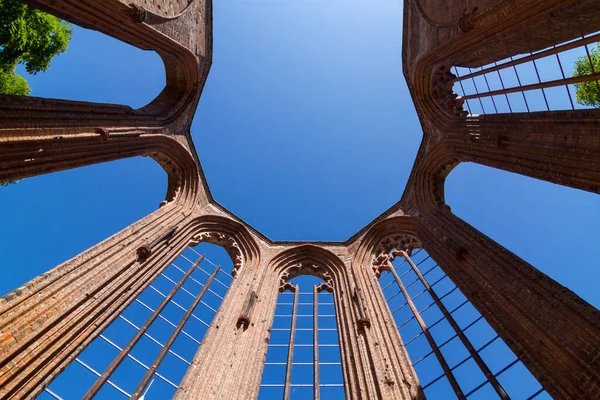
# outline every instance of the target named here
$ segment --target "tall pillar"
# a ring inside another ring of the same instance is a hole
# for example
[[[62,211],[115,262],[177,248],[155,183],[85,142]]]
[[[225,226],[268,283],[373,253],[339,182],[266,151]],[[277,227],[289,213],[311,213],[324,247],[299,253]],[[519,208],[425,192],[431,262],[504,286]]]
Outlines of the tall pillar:
[[[516,256],[451,213],[447,208],[429,212],[423,218],[421,237],[427,251],[439,264],[442,269],[472,303],[551,395],[556,398],[583,399],[599,398],[600,391],[600,312],[569,290]]]
[[[364,265],[354,265],[354,275],[356,279],[356,285],[361,288],[357,291],[355,301],[359,300],[358,306],[365,311],[369,324],[356,331],[359,341],[369,350],[371,371],[373,382],[377,388],[377,398],[390,399],[424,399],[425,397],[417,376],[401,338],[394,319],[380,286],[379,279],[370,264]]]
[[[262,269],[255,265],[243,265],[232,282],[225,297],[206,334],[201,345],[177,390],[174,398],[180,400],[201,399],[205,400],[218,399],[252,399],[257,397],[267,350],[269,336],[277,299],[277,278],[269,280],[264,274],[265,265]],[[251,297],[255,297],[250,310],[249,306]]]
[[[0,399],[18,399],[35,397],[55,377],[140,293],[156,278],[187,245],[189,239],[187,233],[168,228],[178,226],[183,218],[177,207],[164,207],[110,238],[15,290],[0,299]]]

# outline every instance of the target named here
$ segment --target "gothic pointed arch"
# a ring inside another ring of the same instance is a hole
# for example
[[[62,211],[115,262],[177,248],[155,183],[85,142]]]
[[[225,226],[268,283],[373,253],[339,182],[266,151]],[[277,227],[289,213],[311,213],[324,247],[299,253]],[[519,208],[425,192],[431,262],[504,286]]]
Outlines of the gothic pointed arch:
[[[258,264],[260,257],[259,247],[246,228],[241,223],[225,217],[213,215],[207,215],[196,219],[190,225],[191,238],[190,239],[190,246],[195,246],[202,242],[208,242],[223,247],[232,260],[233,264],[232,274],[235,278],[243,266],[248,265],[254,265]]]

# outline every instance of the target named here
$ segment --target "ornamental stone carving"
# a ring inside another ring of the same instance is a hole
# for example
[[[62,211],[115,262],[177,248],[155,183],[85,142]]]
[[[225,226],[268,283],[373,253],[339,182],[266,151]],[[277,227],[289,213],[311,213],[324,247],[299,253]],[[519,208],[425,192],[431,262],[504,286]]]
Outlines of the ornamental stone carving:
[[[461,99],[453,90],[453,80],[457,78],[451,71],[451,67],[448,65],[441,65],[433,71],[431,91],[436,102],[443,111],[452,117],[466,117],[469,113],[463,107],[464,100]]]
[[[244,262],[243,256],[239,246],[233,237],[222,233],[210,232],[203,232],[193,236],[190,242],[190,246],[195,246],[202,242],[205,242],[217,245],[223,247],[233,262],[233,268],[231,272],[232,277],[236,277]]]

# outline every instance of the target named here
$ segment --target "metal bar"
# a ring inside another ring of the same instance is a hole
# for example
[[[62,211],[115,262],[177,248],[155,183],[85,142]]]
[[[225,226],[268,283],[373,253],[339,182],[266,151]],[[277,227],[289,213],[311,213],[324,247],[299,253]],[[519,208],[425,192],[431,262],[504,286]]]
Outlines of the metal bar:
[[[98,393],[109,378],[124,360],[134,347],[144,335],[151,325],[158,317],[187,279],[201,262],[204,258],[204,256],[200,256],[196,262],[192,265],[186,273],[164,298],[163,300],[127,344],[111,362],[101,376],[97,379],[89,390],[85,394],[82,398],[84,400],[90,400]]]
[[[480,94],[475,81],[474,78],[471,78],[471,79],[473,83],[476,94]],[[483,114],[486,114],[486,112],[483,104],[480,97],[478,100],[480,104],[482,111]],[[471,73],[472,72],[471,68],[469,68],[469,72]]]
[[[166,295],[152,285],[149,285],[150,288],[156,292],[162,297],[165,299]],[[173,300],[170,302],[178,308],[185,312],[187,309],[175,301]],[[192,313],[192,317],[197,320],[203,323],[208,327],[209,325],[198,317]],[[200,304],[205,304],[202,300]],[[207,307],[212,309],[210,306]],[[174,324],[171,325],[175,326]]]
[[[533,55],[533,52],[531,50],[531,46],[529,30],[525,30],[525,35],[530,54],[531,55]],[[533,59],[532,62],[539,83],[541,83],[541,79],[539,73],[536,62],[536,59]],[[550,110],[546,94],[543,88],[541,89],[546,106],[548,112]]]
[[[154,312],[154,311],[151,307],[144,303],[140,300],[136,298],[135,301],[137,302],[149,310],[149,311]],[[168,319],[161,315],[158,317],[173,327],[176,327],[176,325]],[[191,339],[197,343],[200,344],[200,342],[191,335],[186,332],[187,331],[182,331],[182,335],[183,334]],[[208,327],[210,325],[201,320],[197,317],[193,317],[197,319],[203,323]],[[184,311],[186,311],[185,308]]]
[[[514,360],[509,364],[495,374],[496,377],[500,375],[513,366],[518,362],[520,361],[518,358]],[[496,338],[494,340],[498,338],[496,336]]]
[[[456,307],[451,311],[450,310],[451,315],[453,313],[465,305],[465,304],[469,303],[469,300],[465,300],[465,301]],[[429,327],[430,329],[432,328],[445,319],[442,317],[435,322]],[[463,329],[466,330],[466,329],[467,328]]]
[[[294,293],[283,292],[278,295],[281,296],[291,295],[295,296],[295,293]],[[314,294],[311,292],[301,292],[297,294],[300,295],[308,295],[312,296]],[[325,292],[321,293],[325,295],[326,295],[330,293]]]
[[[319,364],[319,359],[318,318],[318,298],[317,287],[315,284],[313,287],[313,372],[314,376],[313,383],[314,400],[320,400],[320,390],[319,383],[320,385]]]
[[[136,363],[142,367],[147,370],[149,367],[130,354],[126,355],[128,357]],[[176,389],[178,388],[178,386],[157,372],[156,375],[158,377]],[[118,350],[121,351],[122,349],[117,345],[101,334],[100,337],[110,344]],[[169,350],[170,353],[175,355],[180,359],[184,361],[187,365],[191,365],[191,363],[187,361],[180,356],[173,352]]]
[[[582,25],[581,27],[580,15],[577,8],[577,6],[574,2],[573,6],[575,9],[575,14],[577,19],[577,23],[581,34],[581,38],[585,40],[585,36],[583,32]],[[596,73],[593,61],[590,55],[589,50],[586,43],[586,45],[582,47],[584,47],[586,51],[587,57],[589,61],[592,74]],[[596,87],[599,94],[600,92],[600,85],[597,79],[596,78],[595,84],[596,82]]]
[[[136,400],[140,397],[164,358],[167,355],[168,351],[182,330],[184,325],[188,321],[194,310],[200,302],[202,298],[213,281],[220,268],[217,266],[209,278],[206,284],[186,312],[175,329],[171,334],[169,338],[144,376],[131,397],[131,399]]]
[[[57,400],[64,400],[63,398],[58,395],[48,388],[45,388],[44,391],[53,397]]]
[[[277,317],[287,317],[285,318],[293,317],[293,314],[278,314],[274,316]],[[313,315],[311,314],[300,314],[296,316],[299,317],[313,317]],[[332,318],[336,316],[334,315],[319,315],[319,317],[330,317]]]
[[[600,41],[600,33],[588,37],[580,39],[577,41],[571,42],[540,52],[515,60],[482,70],[459,77],[450,81],[452,83],[474,77],[491,72],[497,71],[538,59],[544,58],[549,55],[555,54]]]
[[[260,387],[284,387],[284,385],[282,384],[260,384]],[[321,384],[318,386],[323,387],[342,387],[345,385],[341,384]],[[312,384],[292,384],[291,387],[311,387],[314,385]]]
[[[433,267],[428,270],[423,274],[424,276],[428,274],[436,268],[438,267],[438,264],[435,264]],[[384,290],[393,285],[394,281],[393,279],[388,285],[381,290]],[[406,271],[406,272],[399,276],[401,278],[413,270],[411,269],[410,269]],[[398,294],[402,292],[397,292],[396,294],[389,299],[387,300],[390,300]],[[416,280],[412,282],[414,283]]]
[[[79,358],[75,358],[75,362],[76,361],[85,368],[89,371],[91,372],[95,375],[99,377],[100,373],[88,365],[80,359]],[[130,395],[118,386],[111,381],[109,380],[108,379],[107,384],[108,384],[114,388],[122,394],[128,397],[130,397]]]
[[[391,266],[391,271],[398,285],[402,291],[412,312],[413,312],[419,325],[436,356],[456,395],[459,399],[464,400],[466,399],[455,377],[441,352],[418,311],[409,294],[405,288],[396,271]]]
[[[339,347],[339,344],[335,343],[337,344],[320,344],[317,346],[322,347]],[[287,347],[287,344],[270,344],[267,346],[272,347]],[[312,342],[311,344],[295,344],[295,347],[311,347],[313,346]]]
[[[186,287],[181,287],[181,290],[193,298],[197,297],[196,296],[185,288]],[[217,310],[210,306],[210,305],[203,301],[200,302],[212,311],[216,313],[218,311]],[[173,284],[176,284],[176,282],[169,278],[166,274],[162,273],[159,275],[163,277]]]
[[[500,82],[503,89],[506,89],[502,77],[500,73],[500,71],[496,71],[498,75],[499,79]],[[512,114],[512,109],[509,98],[508,97],[506,93],[505,95],[505,99],[506,99],[510,114],[511,112]],[[498,66],[497,62],[494,62],[495,66]],[[563,77],[564,79],[564,74]]]
[[[527,85],[489,92],[459,97],[465,100],[483,97],[528,91],[532,90],[565,85],[585,82],[600,79],[600,73],[593,73],[588,75],[573,77],[534,84]]]
[[[521,79],[520,79],[516,66],[513,65],[513,69],[518,82],[518,87],[522,87]],[[520,91],[527,109],[527,112],[530,112],[530,110],[526,96],[524,91]],[[511,61],[515,61],[514,60],[512,56],[510,57]]]
[[[228,288],[228,285],[225,284],[219,280],[215,278],[215,282],[219,283],[220,284],[226,288]],[[181,257],[188,261],[190,263],[194,263],[190,259],[185,256],[186,255],[181,254]],[[210,274],[206,271],[200,267],[199,270],[203,272],[207,275],[209,276],[212,274]],[[214,265],[213,263],[210,264]]]
[[[264,365],[287,365],[287,362],[265,362]],[[339,362],[320,362],[319,365],[341,365],[341,363]],[[294,362],[291,364],[296,365],[313,365],[313,363],[311,362]]]
[[[495,337],[490,340],[484,345],[477,350],[477,352],[479,352],[483,350],[493,343],[493,342],[499,338],[499,337],[497,334]],[[472,356],[470,355],[466,357],[461,361],[457,364],[451,368],[452,370],[456,369],[472,358]],[[497,376],[498,374],[494,375]]]
[[[293,359],[295,336],[296,322],[297,306],[299,295],[299,286],[296,284],[294,294],[294,304],[292,313],[292,317],[290,329],[286,370],[284,392],[283,396],[283,400],[289,400],[291,395],[291,383],[293,363]]]
[[[209,289],[209,292],[213,294],[219,298],[219,299],[223,300],[223,297],[218,294],[211,289]],[[205,285],[199,281],[192,276],[190,279],[198,284],[202,287]],[[170,264],[173,265],[176,269],[182,273],[185,273],[185,271],[180,268],[174,263]],[[208,261],[207,259],[204,260]]]
[[[226,275],[232,279],[234,279],[232,275],[228,273],[224,270],[220,270],[220,272]],[[194,248],[190,247],[188,248],[195,253],[196,253],[196,255],[200,256],[200,253],[195,250]],[[207,262],[215,267],[217,267],[217,265],[213,263],[213,262],[208,259],[206,259]]]
[[[438,307],[450,325],[455,330],[456,334],[482,371],[501,399],[508,400],[509,396],[495,377],[487,365],[479,355],[470,341],[466,336],[452,315],[447,309],[435,292],[421,273],[410,257],[406,252],[401,251],[402,255],[406,258],[411,267],[427,290],[435,303]]]
[[[272,328],[271,331],[288,331],[291,329],[289,328]],[[320,328],[317,330],[322,331],[337,331],[337,328]],[[296,331],[312,331],[312,328],[297,328]]]
[[[152,336],[147,333],[143,334],[160,347],[164,347],[164,345],[162,344],[156,339]],[[136,330],[137,330],[141,329],[138,327],[133,323],[121,315],[119,315],[119,317]],[[189,365],[190,363],[182,357],[176,353],[170,350],[169,351],[169,352]]]
[[[538,396],[540,394],[544,391],[544,389],[543,387],[541,388],[526,399],[527,400],[531,400]]]
[[[488,92],[492,90],[491,89],[486,75],[485,74],[483,75],[488,91]],[[495,101],[493,97],[491,97],[492,102],[496,113],[498,113],[498,110]]]
[[[555,54],[561,73],[563,79],[565,79],[566,78],[560,57],[559,57],[558,53]],[[567,92],[569,100],[570,100],[571,108],[573,110],[575,109],[571,93],[570,92],[568,85],[564,85]],[[556,47],[556,45],[553,46]],[[551,28],[550,31],[551,33]]]
[[[432,385],[440,379],[446,375],[443,373],[422,387],[423,390],[427,389],[428,387]],[[497,334],[494,338],[489,341],[484,345],[476,351],[479,352],[483,350],[500,337]],[[467,361],[473,357],[468,356],[450,369],[454,370],[462,365]],[[516,360],[502,370],[494,375],[496,377],[510,367],[520,360]],[[467,397],[475,391],[473,390],[466,394]],[[420,361],[426,357],[423,357]]]

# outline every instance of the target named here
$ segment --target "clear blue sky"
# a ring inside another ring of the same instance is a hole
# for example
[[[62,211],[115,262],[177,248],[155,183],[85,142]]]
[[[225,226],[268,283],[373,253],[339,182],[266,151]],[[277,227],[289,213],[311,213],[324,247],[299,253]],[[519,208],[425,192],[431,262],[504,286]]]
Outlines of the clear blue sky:
[[[402,2],[395,1],[306,1],[231,1],[214,3],[214,62],[191,130],[209,185],[216,200],[274,240],[344,240],[400,199],[423,135],[401,71]],[[166,174],[150,159],[136,158],[28,179],[0,190],[0,211],[3,222],[0,234],[0,295],[5,293],[116,232],[156,209],[166,192]],[[598,226],[600,222],[600,196],[472,164],[464,164],[451,173],[446,184],[446,198],[455,213],[596,306],[600,306]],[[97,33],[77,28],[67,53],[56,58],[48,72],[28,77],[35,96],[128,104],[137,108],[153,99],[164,86],[164,68],[158,55],[135,49]]]

